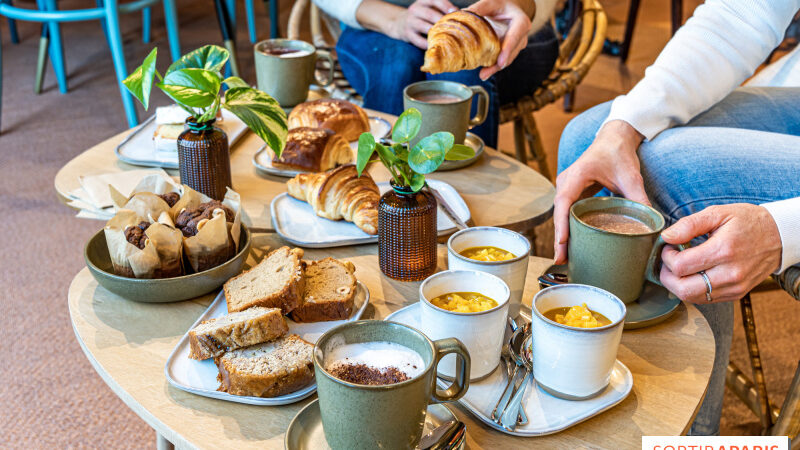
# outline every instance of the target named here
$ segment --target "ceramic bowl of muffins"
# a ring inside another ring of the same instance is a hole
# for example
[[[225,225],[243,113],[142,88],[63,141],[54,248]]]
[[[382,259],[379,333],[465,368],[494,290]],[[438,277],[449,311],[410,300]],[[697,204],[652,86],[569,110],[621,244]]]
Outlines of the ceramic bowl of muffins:
[[[85,248],[84,255],[87,266],[98,283],[108,290],[127,299],[143,302],[170,302],[190,299],[212,291],[240,272],[250,246],[250,233],[241,222],[241,208],[239,195],[230,189],[222,201],[214,200],[186,186],[162,185],[155,192],[136,190],[127,198],[111,192],[117,212],[98,233],[90,239]]]

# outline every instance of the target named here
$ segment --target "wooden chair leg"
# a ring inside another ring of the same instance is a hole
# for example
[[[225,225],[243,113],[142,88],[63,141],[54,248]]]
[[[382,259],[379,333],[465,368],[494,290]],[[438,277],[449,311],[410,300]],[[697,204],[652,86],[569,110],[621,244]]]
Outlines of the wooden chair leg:
[[[673,36],[682,24],[683,20],[683,7],[682,0],[671,0],[671,31]]]
[[[547,159],[547,155],[536,124],[534,115],[532,112],[522,116],[526,140],[532,156],[535,161],[537,161],[539,172],[548,179],[552,181],[550,173],[549,166]]]
[[[758,346],[754,318],[750,295],[749,293],[740,300],[741,312],[753,377],[754,386],[758,395],[759,417],[762,427],[766,431],[770,430],[773,424],[771,407],[769,401],[766,387],[764,374]]]
[[[770,434],[774,436],[788,436],[793,442],[800,432],[800,365],[798,365],[792,382],[780,411],[780,414],[773,427]]]
[[[527,153],[525,147],[526,143],[524,133],[524,125],[521,117],[517,117],[514,121],[513,125],[514,127],[514,139],[516,159],[523,164],[527,165]]]

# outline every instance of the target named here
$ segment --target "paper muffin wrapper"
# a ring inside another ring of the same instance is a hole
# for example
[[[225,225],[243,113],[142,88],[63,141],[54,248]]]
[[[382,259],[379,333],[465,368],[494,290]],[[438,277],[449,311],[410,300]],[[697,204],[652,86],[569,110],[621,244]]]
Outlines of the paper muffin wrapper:
[[[124,231],[127,227],[138,225],[141,221],[151,222],[146,218],[132,210],[123,209],[107,222],[104,231],[111,261],[115,272],[119,275],[136,278],[163,278],[183,275],[182,258],[182,233],[168,224],[153,222],[145,231],[147,238],[144,249],[140,249],[126,240]],[[169,220],[169,216],[162,214],[160,220]]]

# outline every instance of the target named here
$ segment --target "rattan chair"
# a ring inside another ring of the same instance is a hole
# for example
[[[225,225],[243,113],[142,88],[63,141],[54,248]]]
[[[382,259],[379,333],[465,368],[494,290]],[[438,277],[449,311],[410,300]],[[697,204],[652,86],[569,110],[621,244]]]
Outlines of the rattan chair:
[[[791,384],[781,408],[776,407],[769,400],[757,338],[754,316],[749,293],[740,302],[741,311],[752,374],[752,379],[747,377],[734,363],[730,362],[727,367],[726,380],[726,386],[749,407],[759,419],[762,427],[762,435],[787,436],[792,440],[792,449],[800,448],[800,440],[795,439],[800,431],[800,363],[796,370]],[[800,267],[791,267],[778,277],[774,277],[778,287],[784,290],[797,300],[800,300]]]
[[[529,149],[531,158],[537,162],[540,173],[552,180],[547,161],[547,157],[533,113],[571,93],[584,78],[602,50],[607,28],[606,14],[597,0],[581,0],[582,9],[559,48],[559,56],[552,73],[532,95],[523,97],[511,104],[502,105],[500,111],[500,123],[514,121],[515,156],[521,162],[527,164]]]
[[[363,100],[344,76],[335,53],[336,42],[341,34],[341,29],[339,21],[323,12],[309,0],[296,0],[290,12],[287,38],[292,39],[300,39],[301,27],[307,9],[309,14],[312,43],[316,48],[328,50],[331,54],[335,63],[334,70],[334,81],[328,89],[332,97],[348,100],[359,105],[363,105]],[[321,59],[317,62],[319,71],[327,72],[328,61]]]

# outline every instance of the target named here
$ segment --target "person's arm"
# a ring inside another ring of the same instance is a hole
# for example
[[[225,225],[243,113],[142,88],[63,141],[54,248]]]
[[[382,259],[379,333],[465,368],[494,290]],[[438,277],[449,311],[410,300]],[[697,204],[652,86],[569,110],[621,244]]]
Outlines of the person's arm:
[[[762,205],[771,215],[777,226],[781,241],[782,247],[782,253],[780,267],[776,273],[781,273],[786,270],[789,266],[800,264],[800,197],[796,197],[785,200],[762,204]]]
[[[348,26],[353,28],[360,29],[365,28],[357,21],[356,12],[363,0],[313,0],[313,3],[326,13]]]
[[[684,124],[718,102],[748,78],[782,40],[786,29],[800,6],[800,0],[709,0],[697,7],[693,15],[668,43],[653,64],[646,69],[645,76],[629,93],[614,99],[607,121],[620,120],[627,122],[648,139],[652,139],[660,132],[671,127]]]

